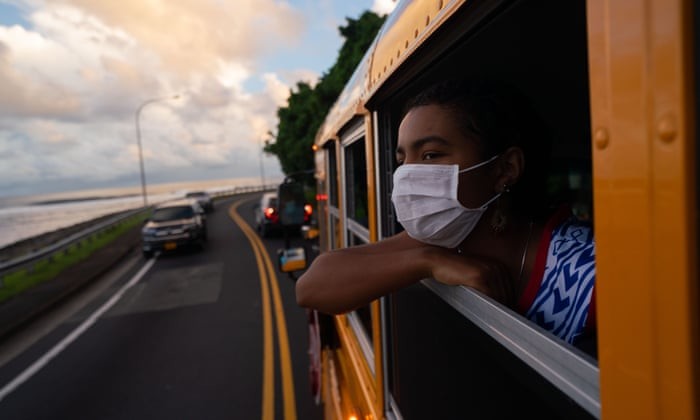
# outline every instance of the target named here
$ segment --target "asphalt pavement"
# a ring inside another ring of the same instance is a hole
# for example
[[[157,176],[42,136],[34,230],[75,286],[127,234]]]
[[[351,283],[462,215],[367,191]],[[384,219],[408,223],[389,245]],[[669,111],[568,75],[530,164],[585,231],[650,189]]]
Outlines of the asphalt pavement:
[[[295,304],[293,281],[280,272],[270,275],[270,290],[279,289],[279,316],[273,316],[266,307],[266,294],[251,241],[229,215],[229,208],[234,201],[243,200],[237,213],[251,225],[256,194],[252,194],[217,203],[215,211],[208,216],[209,240],[203,251],[183,250],[159,256],[153,263],[142,259],[135,248],[119,259],[111,272],[113,278],[83,304],[63,314],[64,319],[55,326],[36,334],[24,350],[0,367],[0,418],[23,419],[154,419],[167,418],[190,419],[261,419],[266,389],[272,390],[272,413],[275,419],[320,419],[322,410],[311,399],[308,377],[308,330],[305,311]],[[282,237],[263,240],[264,249],[273,262],[276,251],[284,242]],[[280,331],[280,320],[286,327],[290,362],[284,362],[284,338]],[[291,395],[284,383],[286,364],[293,374]],[[263,367],[266,357],[272,357],[274,372],[266,378]],[[266,321],[275,331],[271,347],[266,347]],[[52,312],[65,304],[52,305]],[[51,312],[39,318],[52,318]]]

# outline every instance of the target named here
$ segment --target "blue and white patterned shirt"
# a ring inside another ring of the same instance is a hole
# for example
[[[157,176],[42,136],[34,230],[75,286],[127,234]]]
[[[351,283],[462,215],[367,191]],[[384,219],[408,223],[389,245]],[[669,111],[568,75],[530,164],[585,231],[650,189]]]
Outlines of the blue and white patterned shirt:
[[[532,302],[525,313],[526,317],[569,343],[574,343],[575,339],[583,333],[589,317],[589,309],[592,304],[595,279],[595,245],[592,226],[572,218],[570,218],[554,228],[551,234],[546,255],[537,255],[540,266],[544,260],[544,268],[541,277],[542,267],[535,266],[530,282],[537,282],[536,276],[542,279],[533,299],[524,295],[525,302]],[[529,284],[530,296],[537,284]],[[525,295],[529,294],[526,288]],[[545,248],[541,248],[539,254]]]

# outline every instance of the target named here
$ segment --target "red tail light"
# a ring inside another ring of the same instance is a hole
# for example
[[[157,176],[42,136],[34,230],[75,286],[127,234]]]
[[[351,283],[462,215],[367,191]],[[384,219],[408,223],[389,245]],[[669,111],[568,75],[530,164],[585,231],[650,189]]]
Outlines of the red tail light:
[[[267,220],[268,220],[272,223],[277,223],[278,221],[279,216],[275,208],[271,207],[268,207],[264,209],[264,215]]]
[[[304,222],[307,223],[310,221],[312,212],[313,212],[313,209],[312,205],[309,204],[305,204],[304,207]]]

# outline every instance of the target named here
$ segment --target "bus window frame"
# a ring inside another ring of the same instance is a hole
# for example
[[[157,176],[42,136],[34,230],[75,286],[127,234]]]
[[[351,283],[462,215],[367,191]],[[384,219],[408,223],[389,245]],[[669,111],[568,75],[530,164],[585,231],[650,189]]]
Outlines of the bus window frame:
[[[350,123],[347,132],[341,135],[341,152],[340,154],[342,174],[341,179],[341,187],[344,194],[347,194],[348,178],[348,169],[346,159],[346,152],[349,146],[353,145],[359,141],[366,142],[367,137],[365,132],[364,119],[359,119]],[[343,210],[347,216],[344,220],[355,222],[349,225],[345,222],[344,231],[349,231],[359,236],[368,243],[370,242],[369,229],[358,222],[350,218],[347,207]],[[346,239],[342,245],[349,246],[349,241],[346,234]],[[348,196],[343,202],[346,207],[350,201]],[[366,143],[365,148],[366,151]]]
[[[447,286],[432,279],[425,279],[420,282],[432,292],[508,350],[520,360],[535,371],[586,411],[597,418],[601,417],[600,374],[597,360],[555,336],[521,315],[477,292],[469,288]],[[386,105],[373,110],[376,133],[375,138],[375,151],[381,150],[381,144],[393,144],[391,128],[394,116],[390,109],[390,105]],[[382,188],[392,188],[391,182],[381,183],[381,176],[387,176],[380,167],[375,175],[377,188],[376,195],[378,209],[386,208],[389,212],[393,211],[386,202],[391,195]],[[381,240],[396,234],[396,226],[384,225],[379,231]],[[389,371],[391,364],[390,360],[384,360],[385,378],[390,378]],[[384,322],[382,326],[384,342],[391,330]],[[383,356],[387,359],[389,353],[388,344],[383,342]],[[396,168],[395,162],[389,161],[387,170],[393,172]],[[386,395],[392,395],[388,382],[384,381]],[[389,310],[389,303],[385,301],[382,312]],[[379,124],[383,124],[384,130],[378,130]],[[384,100],[385,105],[393,102]]]
[[[337,236],[335,226],[342,224],[342,214],[340,208],[342,202],[338,182],[338,174],[341,168],[339,168],[340,162],[338,158],[338,142],[335,140],[330,140],[324,144],[326,174],[328,174],[327,193],[326,205],[328,210],[326,217],[326,223],[328,227],[327,239],[330,249],[336,249],[341,245],[341,241]],[[335,182],[335,188],[331,185]]]
[[[345,314],[345,316],[353,331],[362,331],[362,334],[355,334],[358,342],[367,362],[369,368],[372,374],[375,375],[374,353],[372,344],[368,339],[369,335],[365,329],[357,313],[355,311]]]
[[[448,286],[431,279],[425,279],[420,282],[432,292],[498,342],[524,363],[531,368],[596,418],[601,417],[600,390],[600,373],[597,360],[541,328],[531,321],[480,293],[468,288]],[[375,119],[391,118],[391,114],[387,108],[374,111]],[[385,131],[382,138],[375,136],[379,145],[383,141],[392,142],[391,132]],[[377,193],[378,203],[382,203],[382,198],[390,196],[379,187]],[[380,232],[382,239],[397,233],[389,225],[387,233]],[[389,350],[383,342],[383,353],[386,358]],[[389,369],[390,362],[386,359],[384,366]],[[391,391],[385,383],[387,395],[391,395]],[[389,310],[385,302],[382,312]],[[377,179],[383,175],[378,170]],[[390,331],[382,323],[384,331]],[[385,377],[390,377],[387,370]]]
[[[599,375],[600,371],[596,360],[548,332],[522,316],[474,290],[463,286],[455,287],[445,285],[433,279],[423,279],[421,283],[472,322],[551,383],[588,412],[599,419],[601,415]]]
[[[346,219],[347,227],[347,231],[352,233],[360,239],[365,243],[370,243],[370,233],[368,229],[359,223],[351,219]]]
[[[341,181],[340,186],[341,194],[346,195],[347,191],[349,174],[346,162],[346,151],[349,146],[354,145],[357,141],[367,142],[367,137],[364,117],[359,117],[349,122],[345,131],[340,134],[340,146],[339,157],[340,167],[338,173]],[[362,325],[359,314],[354,311],[339,317],[345,317],[349,326],[362,350],[367,366],[376,380],[376,374],[374,358],[373,343],[371,339],[371,332],[367,331]],[[358,222],[350,218],[346,208],[343,208],[344,217],[340,219],[343,238],[342,243],[343,247],[351,246],[350,241],[351,234],[367,243],[370,243],[370,233],[369,229]],[[375,323],[370,304],[368,305],[373,325]],[[348,196],[342,202],[345,207],[349,201]],[[368,343],[368,347],[363,346],[362,343]]]

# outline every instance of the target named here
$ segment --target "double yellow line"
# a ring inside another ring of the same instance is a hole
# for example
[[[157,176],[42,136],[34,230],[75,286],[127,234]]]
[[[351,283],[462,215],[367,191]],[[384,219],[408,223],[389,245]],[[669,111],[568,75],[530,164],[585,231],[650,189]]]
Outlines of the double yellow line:
[[[230,207],[229,214],[235,223],[239,226],[250,242],[254,252],[260,276],[263,314],[263,363],[262,420],[274,420],[275,411],[274,406],[275,401],[274,394],[274,359],[273,330],[270,300],[270,294],[274,305],[282,382],[282,386],[284,405],[284,420],[296,420],[296,406],[287,329],[283,306],[277,280],[276,272],[264,245],[258,236],[237,212],[238,207],[246,201],[239,201]]]

